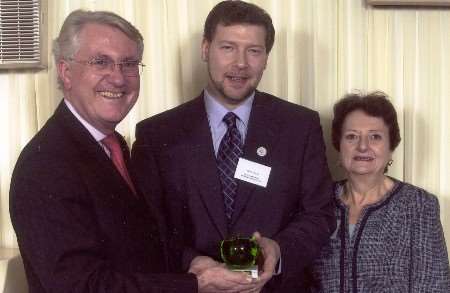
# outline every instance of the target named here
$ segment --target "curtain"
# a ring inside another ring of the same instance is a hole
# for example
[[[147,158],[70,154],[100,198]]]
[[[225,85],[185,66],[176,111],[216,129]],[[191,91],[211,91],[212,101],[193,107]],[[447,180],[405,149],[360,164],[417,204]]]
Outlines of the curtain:
[[[449,124],[450,101],[450,10],[443,8],[372,8],[363,0],[253,0],[272,15],[276,31],[275,45],[270,55],[268,65],[259,88],[295,103],[303,104],[320,112],[326,141],[329,164],[335,179],[342,175],[336,164],[337,156],[330,143],[330,125],[333,103],[347,92],[381,90],[390,96],[398,112],[402,141],[394,154],[394,164],[389,171],[389,175],[424,188],[438,196],[441,207],[441,217],[447,241],[450,241],[450,144]],[[207,0],[47,0],[48,42],[49,49],[66,15],[77,8],[113,11],[123,16],[139,28],[145,39],[144,62],[147,66],[141,78],[141,93],[137,104],[118,128],[130,144],[133,142],[135,125],[138,121],[184,102],[199,94],[206,82],[205,66],[199,57],[203,23],[208,12],[219,1]],[[9,220],[8,197],[10,178],[18,154],[28,141],[43,125],[61,100],[62,94],[57,89],[55,65],[50,50],[48,69],[40,71],[4,71],[0,73],[0,130],[4,137],[0,147],[0,247],[16,247],[15,235]]]

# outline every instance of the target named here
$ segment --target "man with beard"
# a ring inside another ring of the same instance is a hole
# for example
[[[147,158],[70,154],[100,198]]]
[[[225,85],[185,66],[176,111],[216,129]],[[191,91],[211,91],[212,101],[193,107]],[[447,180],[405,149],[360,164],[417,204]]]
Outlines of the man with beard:
[[[261,247],[264,259],[258,279],[252,281],[257,292],[302,292],[304,288],[302,272],[318,253],[334,229],[331,181],[326,161],[324,143],[318,114],[310,109],[292,104],[266,93],[256,90],[267,64],[268,56],[273,44],[275,32],[270,16],[258,6],[241,1],[223,1],[215,6],[206,19],[201,50],[202,60],[207,63],[209,77],[207,86],[196,99],[138,123],[132,156],[141,186],[152,196],[151,200],[166,216],[171,236],[172,265],[179,269],[197,273],[212,267],[223,282],[211,285],[211,292],[240,291],[239,285],[230,280],[238,273],[228,270],[220,264],[219,244],[221,240],[235,236],[255,237]]]

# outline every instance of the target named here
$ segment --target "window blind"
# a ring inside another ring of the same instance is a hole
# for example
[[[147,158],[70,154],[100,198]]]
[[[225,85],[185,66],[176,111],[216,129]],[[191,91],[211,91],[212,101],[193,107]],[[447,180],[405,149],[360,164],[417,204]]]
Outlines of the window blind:
[[[0,68],[35,67],[41,67],[43,61],[41,49],[41,13],[40,0],[0,0]]]

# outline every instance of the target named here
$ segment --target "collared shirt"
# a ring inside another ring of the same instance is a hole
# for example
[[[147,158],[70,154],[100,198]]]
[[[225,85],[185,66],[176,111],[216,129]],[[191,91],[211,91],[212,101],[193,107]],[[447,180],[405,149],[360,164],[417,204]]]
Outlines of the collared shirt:
[[[77,118],[80,122],[88,131],[99,144],[101,146],[108,156],[110,156],[110,152],[108,148],[101,142],[101,141],[107,136],[98,130],[88,122],[79,114],[75,108],[68,100],[64,98],[64,102],[73,115]]]
[[[230,111],[222,105],[204,89],[204,98],[205,106],[211,131],[214,149],[216,156],[220,145],[220,143],[227,130],[227,126],[223,120],[223,117]],[[236,121],[237,128],[241,135],[243,144],[244,144],[247,132],[248,124],[249,119],[255,94],[254,91],[244,102],[232,111],[238,118]],[[281,274],[281,256],[273,274],[277,275]]]
[[[223,117],[231,110],[229,110],[218,102],[215,98],[208,93],[206,89],[204,91],[204,101],[208,119],[211,132],[214,149],[216,156],[218,151],[221,141],[227,130],[227,126],[223,120]],[[243,103],[236,108],[231,111],[237,116],[236,123],[237,128],[241,135],[243,145],[244,144],[247,132],[249,118],[255,93],[253,92]]]

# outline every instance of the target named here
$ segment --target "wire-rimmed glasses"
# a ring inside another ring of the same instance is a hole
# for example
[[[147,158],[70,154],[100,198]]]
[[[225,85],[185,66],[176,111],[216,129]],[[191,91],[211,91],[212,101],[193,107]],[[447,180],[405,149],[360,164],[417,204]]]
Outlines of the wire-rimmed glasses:
[[[145,65],[138,60],[125,60],[120,62],[116,62],[109,58],[99,57],[95,57],[90,60],[83,60],[69,59],[70,61],[81,64],[90,66],[93,70],[99,74],[104,75],[109,74],[115,70],[115,67],[118,67],[122,74],[129,77],[135,77],[139,76],[142,72]]]

